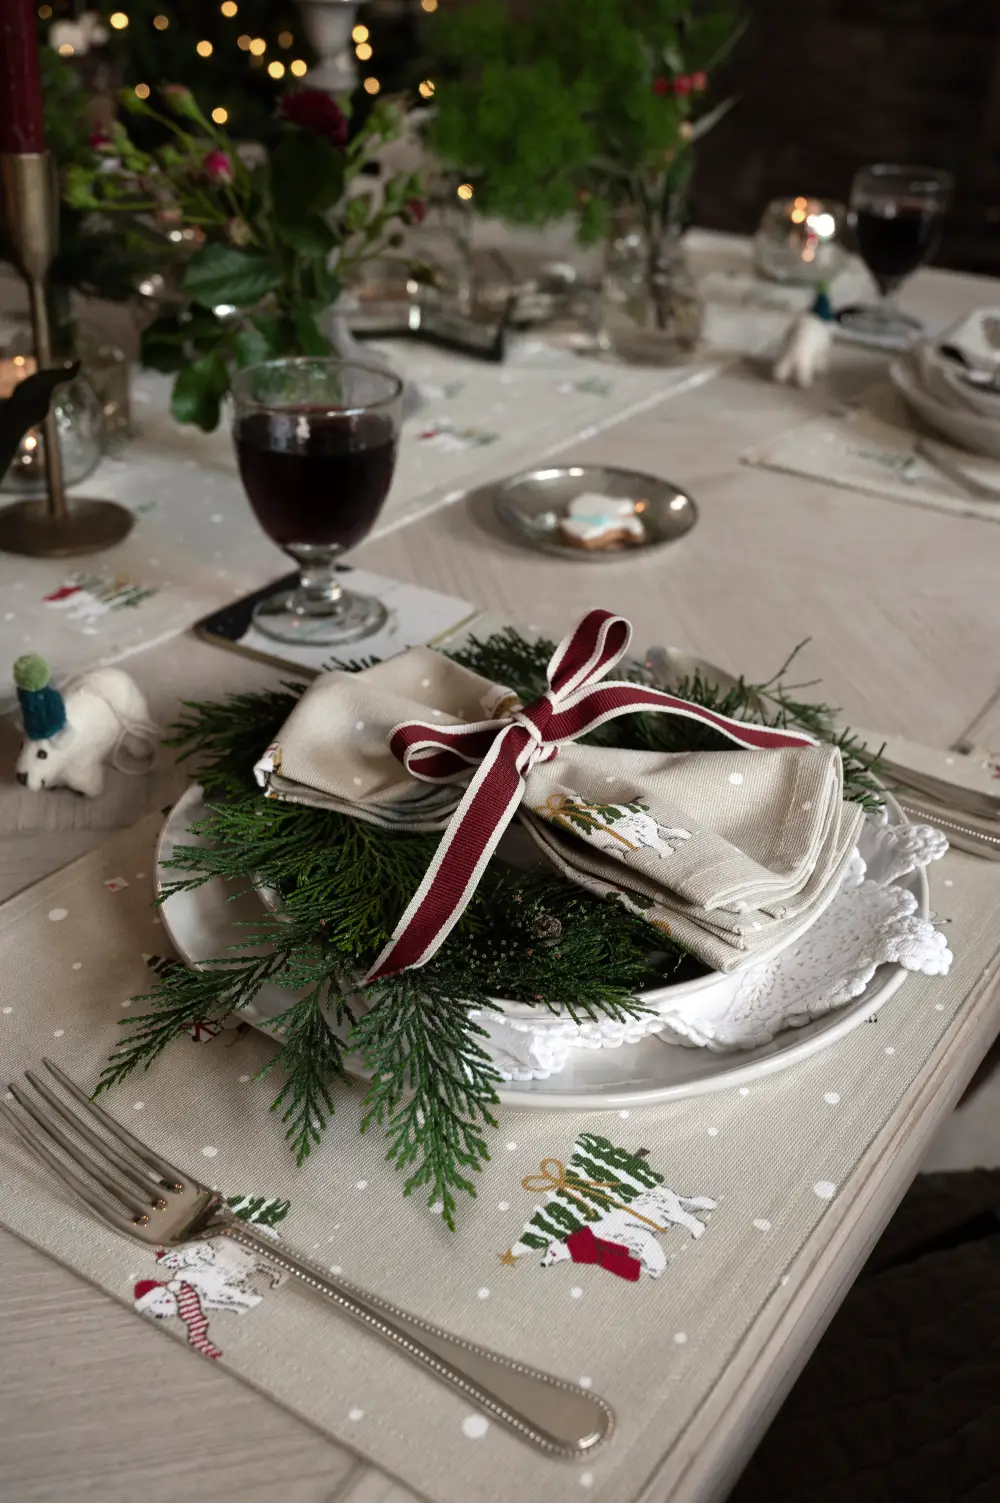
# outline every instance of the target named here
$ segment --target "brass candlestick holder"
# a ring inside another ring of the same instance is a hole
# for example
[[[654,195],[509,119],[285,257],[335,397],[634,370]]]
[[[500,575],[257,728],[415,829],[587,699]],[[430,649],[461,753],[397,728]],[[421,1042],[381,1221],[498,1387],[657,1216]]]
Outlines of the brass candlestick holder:
[[[61,557],[96,551],[121,541],[130,531],[135,517],[128,509],[110,501],[78,498],[67,504],[55,406],[51,404],[42,430],[47,488],[47,497],[20,501],[0,509],[0,550],[37,557]],[[0,183],[6,239],[28,287],[36,364],[39,370],[53,365],[45,282],[57,247],[58,199],[54,167],[49,153],[0,153]]]

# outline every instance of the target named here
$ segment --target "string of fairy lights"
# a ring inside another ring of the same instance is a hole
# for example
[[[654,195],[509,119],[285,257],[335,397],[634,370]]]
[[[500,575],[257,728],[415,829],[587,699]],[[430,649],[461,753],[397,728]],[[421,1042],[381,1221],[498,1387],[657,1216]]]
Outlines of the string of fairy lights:
[[[305,59],[294,57],[287,61],[279,57],[273,57],[264,64],[271,79],[280,80],[287,75],[296,79],[304,78],[309,70]],[[249,54],[256,64],[259,59],[262,64],[269,45],[264,37],[241,33],[236,36],[236,48]],[[108,23],[113,30],[124,33],[133,23],[127,12],[119,10],[109,14]],[[223,0],[218,9],[226,20],[237,20],[239,13],[238,0]],[[207,59],[213,56],[216,44],[204,37],[196,42],[194,50],[198,57]],[[277,47],[286,52],[294,48],[295,38],[289,30],[279,32],[276,41]],[[167,14],[159,13],[152,17],[151,26],[158,32],[166,32],[171,27],[171,19]],[[211,118],[218,126],[228,122],[229,111],[220,105],[211,109]],[[151,85],[140,81],[133,86],[135,95],[142,100],[149,99],[151,92]],[[41,4],[36,12],[42,21],[53,18],[53,5]],[[61,56],[73,56],[76,50],[72,43],[64,42],[56,48]],[[434,10],[439,0],[420,0],[425,9]],[[375,79],[375,88],[368,92],[377,92],[379,85]]]
[[[286,62],[283,57],[273,56],[264,63],[270,45],[266,38],[239,31],[235,39],[235,47],[249,55],[253,66],[266,67],[267,74],[276,81],[288,76],[294,79],[303,79],[309,70],[306,60],[294,56]],[[360,22],[352,28],[351,39],[358,64],[374,66],[375,50],[370,28]],[[116,10],[107,17],[108,24],[115,32],[123,33],[134,23],[126,11]],[[375,72],[365,72],[360,81],[368,96],[378,96],[383,85]],[[199,58],[207,60],[215,54],[217,44],[205,37],[194,43],[194,51]],[[219,11],[224,19],[238,22],[240,8],[237,0],[221,0]],[[295,39],[291,31],[281,30],[276,37],[276,49],[286,54],[294,49]],[[429,101],[435,97],[435,82],[425,77],[416,87],[422,100]],[[156,13],[151,19],[153,30],[165,33],[173,24],[167,13]],[[212,121],[221,127],[230,119],[226,106],[218,105],[210,110]],[[458,199],[468,202],[475,195],[472,184],[462,183],[455,189]],[[135,95],[141,100],[149,99],[152,89],[148,83],[141,81],[133,85]],[[44,3],[36,7],[39,18],[45,21],[53,19],[54,5]],[[428,15],[438,10],[439,0],[419,0],[419,6]],[[72,56],[77,49],[67,40],[56,48],[62,56]]]

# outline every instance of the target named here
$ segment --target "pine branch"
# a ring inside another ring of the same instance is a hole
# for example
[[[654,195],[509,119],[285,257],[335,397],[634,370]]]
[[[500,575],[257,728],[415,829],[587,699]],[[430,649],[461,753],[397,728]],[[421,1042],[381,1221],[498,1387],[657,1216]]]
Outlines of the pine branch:
[[[277,1066],[284,1070],[286,1079],[271,1107],[286,1125],[286,1137],[300,1166],[319,1143],[335,1108],[332,1087],[335,1080],[346,1081],[342,1045],[330,1022],[331,1008],[339,1022],[346,1010],[340,993],[332,994],[329,986],[320,985],[273,1020],[270,1025],[282,1038],[281,1048],[265,1066],[262,1075]]]
[[[490,1157],[484,1131],[498,1126],[492,1110],[498,1099],[495,1088],[500,1076],[478,1040],[486,1036],[485,1030],[471,1019],[469,1005],[440,990],[424,971],[417,978],[408,972],[372,988],[372,1008],[356,1025],[351,1040],[373,1072],[361,1127],[362,1133],[375,1123],[385,1129],[388,1160],[401,1170],[412,1169],[404,1184],[405,1195],[426,1187],[429,1204],[440,1210],[446,1225],[455,1230],[456,1190],[474,1197],[477,1191],[469,1173],[478,1173]]]
[[[193,970],[177,965],[162,974],[155,991],[133,998],[135,1004],[149,1003],[149,1011],[129,1015],[119,1021],[131,1032],[113,1051],[99,1081],[95,1095],[122,1081],[137,1068],[148,1069],[171,1041],[185,1033],[197,1022],[220,1021],[229,1014],[247,1006],[281,963],[278,953],[237,960],[230,959],[213,963],[211,969]]]

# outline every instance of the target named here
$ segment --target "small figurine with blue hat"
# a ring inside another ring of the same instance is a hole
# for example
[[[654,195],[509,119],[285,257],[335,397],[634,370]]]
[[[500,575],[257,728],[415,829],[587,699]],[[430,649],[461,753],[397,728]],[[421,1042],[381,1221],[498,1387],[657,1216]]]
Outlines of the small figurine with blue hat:
[[[810,386],[815,377],[827,371],[831,362],[834,328],[834,317],[827,283],[820,283],[810,310],[797,316],[790,327],[772,371],[775,380],[782,384],[793,384],[803,388]]]
[[[16,766],[17,781],[34,792],[61,786],[92,798],[103,792],[107,760],[123,772],[148,772],[155,759],[158,729],[151,721],[145,697],[134,680],[120,669],[100,668],[86,672],[60,692],[52,684],[49,666],[41,656],[27,653],[15,662],[14,675],[25,737]],[[127,766],[121,755],[128,749],[143,765]]]

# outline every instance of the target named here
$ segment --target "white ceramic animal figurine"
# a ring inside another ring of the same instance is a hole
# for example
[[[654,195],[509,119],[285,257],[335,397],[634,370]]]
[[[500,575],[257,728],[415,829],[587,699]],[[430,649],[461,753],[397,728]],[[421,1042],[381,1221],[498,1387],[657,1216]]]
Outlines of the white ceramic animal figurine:
[[[810,310],[799,315],[791,325],[773,369],[774,379],[780,384],[792,384],[805,389],[811,385],[816,376],[825,374],[829,368],[832,356],[834,323],[832,310],[826,289],[821,287]]]
[[[30,654],[18,659],[13,668],[26,736],[16,766],[16,780],[33,791],[63,786],[88,797],[98,797],[104,788],[106,761],[127,772],[149,771],[154,760],[158,729],[151,721],[145,697],[132,678],[120,669],[106,668],[92,669],[70,683],[62,694],[51,685],[48,665],[38,655]],[[140,767],[127,766],[122,761],[123,750],[144,760]]]

